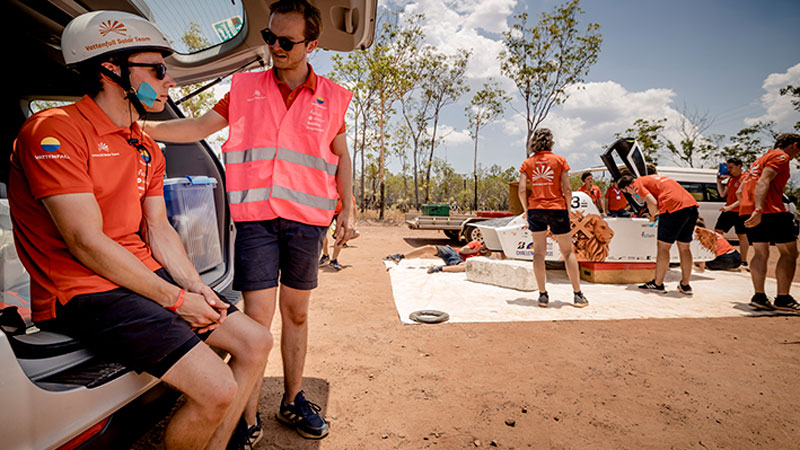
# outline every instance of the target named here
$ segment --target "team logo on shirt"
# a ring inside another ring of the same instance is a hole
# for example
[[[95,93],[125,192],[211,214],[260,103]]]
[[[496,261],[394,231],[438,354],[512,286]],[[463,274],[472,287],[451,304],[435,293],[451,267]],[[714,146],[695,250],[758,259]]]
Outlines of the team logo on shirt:
[[[321,96],[317,96],[319,97],[316,97],[316,102],[321,105],[325,103],[325,101]]]
[[[539,166],[534,169],[531,174],[531,182],[540,181],[538,180],[543,180],[547,182],[552,182],[553,178],[554,178],[554,174],[553,170],[549,167]]]
[[[40,142],[41,148],[47,152],[51,153],[56,151],[60,149],[61,144],[59,140],[53,137],[46,137]]]

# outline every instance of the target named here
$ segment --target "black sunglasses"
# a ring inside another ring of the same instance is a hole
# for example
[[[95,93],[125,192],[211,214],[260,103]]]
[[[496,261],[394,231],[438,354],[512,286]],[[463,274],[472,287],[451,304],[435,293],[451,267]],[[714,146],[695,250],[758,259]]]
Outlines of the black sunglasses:
[[[128,67],[146,67],[151,68],[155,70],[155,75],[158,80],[163,80],[165,77],[167,72],[167,68],[165,64],[161,63],[140,63],[128,62]]]
[[[267,45],[272,46],[277,41],[279,45],[283,50],[288,52],[292,50],[294,46],[300,44],[304,44],[312,40],[307,39],[297,42],[293,41],[286,37],[281,36],[277,36],[268,28],[261,30],[262,37]]]

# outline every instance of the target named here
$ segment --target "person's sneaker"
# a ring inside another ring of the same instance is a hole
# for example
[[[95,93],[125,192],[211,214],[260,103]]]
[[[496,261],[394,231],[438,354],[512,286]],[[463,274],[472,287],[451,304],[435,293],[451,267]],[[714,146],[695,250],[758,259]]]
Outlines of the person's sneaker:
[[[640,289],[648,290],[661,293],[666,293],[666,291],[663,283],[659,285],[655,283],[655,280],[652,280],[637,287]]]
[[[764,310],[771,311],[775,310],[775,308],[768,298],[765,293],[756,293],[751,299],[749,305],[754,308],[760,310]]]
[[[588,300],[585,297],[582,292],[577,292],[575,293],[574,294],[574,300],[573,305],[578,308],[582,308],[588,306],[589,304]]]
[[[237,424],[225,450],[252,450],[254,444],[251,442],[248,434],[249,430],[245,419],[242,417]]]
[[[298,433],[303,437],[309,439],[321,439],[327,436],[329,429],[328,423],[319,413],[321,407],[305,399],[303,391],[300,391],[297,395],[292,403],[285,404],[285,394],[284,394],[279,411],[276,415],[277,420],[284,424],[295,428]]]
[[[343,269],[343,266],[340,265],[336,259],[332,260],[331,260],[329,264],[330,266],[331,267],[337,271],[339,271]]]
[[[257,411],[256,416],[256,424],[248,426],[247,431],[248,438],[249,440],[249,444],[253,447],[262,439],[263,435],[263,427],[260,415]]]
[[[538,306],[543,307],[547,307],[549,303],[549,296],[547,292],[540,292],[540,294],[538,300]]]
[[[322,256],[319,261],[319,265],[322,266],[326,264],[330,261],[330,259],[328,255],[322,255]]]
[[[404,259],[404,255],[402,254],[394,254],[392,255],[388,255],[382,259],[385,260],[391,260],[397,264],[403,259]]]
[[[790,295],[779,295],[774,299],[773,305],[776,310],[791,312],[796,314],[800,314],[800,304]]]
[[[440,266],[432,265],[427,269],[427,273],[430,274],[440,272],[442,272],[442,267]]]
[[[693,293],[691,286],[687,284],[688,285],[682,285],[684,284],[680,283],[678,285],[678,291],[686,295],[692,295]]]

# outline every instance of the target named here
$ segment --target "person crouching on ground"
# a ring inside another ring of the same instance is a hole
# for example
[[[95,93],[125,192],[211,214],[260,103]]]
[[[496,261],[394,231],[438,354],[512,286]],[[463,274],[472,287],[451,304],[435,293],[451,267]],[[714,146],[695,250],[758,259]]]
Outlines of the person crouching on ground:
[[[742,264],[742,258],[739,252],[725,239],[721,233],[705,228],[705,223],[702,218],[698,218],[697,221],[696,231],[699,241],[707,247],[711,245],[715,252],[715,259],[705,262],[694,262],[695,266],[698,272],[702,272],[706,269],[713,270],[734,270],[739,268]]]
[[[638,288],[665,293],[664,280],[669,265],[671,245],[677,241],[680,258],[681,278],[678,289],[682,294],[692,295],[692,290],[689,284],[693,263],[690,245],[699,213],[698,204],[694,197],[674,180],[664,176],[655,174],[634,178],[628,174],[620,178],[617,184],[622,191],[634,195],[638,195],[645,200],[652,222],[659,218],[657,237],[657,252],[655,278]]]
[[[577,257],[573,250],[569,210],[572,194],[569,178],[569,166],[565,158],[551,153],[554,144],[553,133],[548,129],[543,128],[535,130],[528,143],[528,150],[531,156],[522,163],[518,193],[521,204],[528,205],[527,211],[528,227],[532,234],[534,248],[533,269],[540,294],[538,301],[539,307],[546,307],[550,301],[546,288],[546,268],[545,263],[547,230],[549,228],[564,258],[566,270],[574,292],[573,305],[580,308],[588,306],[588,301],[581,291]],[[527,198],[527,185],[529,180],[532,188],[531,193]]]
[[[468,258],[476,256],[489,256],[492,252],[487,248],[478,240],[474,240],[457,250],[450,246],[446,245],[427,245],[413,250],[404,254],[395,254],[384,257],[384,260],[393,260],[396,264],[403,259],[418,258],[432,258],[437,257],[442,259],[446,265],[440,266],[433,265],[429,267],[428,273],[443,272],[455,273],[456,272],[464,272],[466,267],[464,263]]]
[[[740,215],[748,217],[745,223],[748,239],[755,252],[750,264],[750,271],[755,293],[749,304],[756,309],[769,310],[777,309],[796,313],[800,313],[800,306],[790,294],[791,284],[795,273],[798,254],[797,245],[797,232],[794,225],[795,218],[786,209],[781,198],[790,175],[790,161],[800,155],[800,135],[792,133],[783,133],[776,139],[775,148],[759,158],[744,176],[740,186]],[[777,293],[773,305],[765,295],[765,281],[771,241],[775,243],[780,255],[776,265]]]

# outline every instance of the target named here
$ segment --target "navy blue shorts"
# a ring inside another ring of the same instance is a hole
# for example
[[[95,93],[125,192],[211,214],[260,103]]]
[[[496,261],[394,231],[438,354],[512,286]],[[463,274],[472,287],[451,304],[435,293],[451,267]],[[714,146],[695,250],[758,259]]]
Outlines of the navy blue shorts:
[[[457,251],[451,247],[446,245],[442,246],[437,245],[437,256],[441,258],[445,263],[448,266],[456,265],[464,261]]]
[[[234,249],[234,274],[233,289],[241,291],[251,291],[268,289],[277,287],[280,275],[280,283],[294,289],[309,290],[316,288],[323,237],[328,227],[315,226],[280,218],[273,220],[236,223],[237,232]]]
[[[762,214],[761,222],[756,227],[750,228],[745,228],[749,243],[762,243],[766,242],[780,244],[793,242],[797,240],[798,232],[793,215],[789,212],[781,212],[779,213],[772,213]],[[743,216],[746,220],[750,216]]]
[[[668,213],[661,214],[657,217],[659,221],[658,225],[657,240],[671,244],[677,240],[678,242],[689,243],[692,241],[699,213],[698,207],[693,206]]]
[[[155,377],[159,378],[196,345],[210,336],[214,331],[198,334],[191,329],[188,323],[176,313],[168,310],[157,303],[125,288],[118,288],[110,291],[75,296],[64,305],[59,302],[56,306],[56,318],[35,324],[41,329],[68,335],[80,341],[96,355],[107,360],[120,363],[137,372],[146,372]],[[156,274],[171,283],[176,284],[164,269],[159,269]],[[232,304],[227,311],[229,315],[239,310]],[[217,293],[221,300],[231,302]]]
[[[528,227],[531,232],[538,232],[545,231],[549,228],[553,235],[561,235],[571,231],[571,225],[569,216],[566,210],[534,209],[527,210]]]
[[[742,264],[741,254],[736,250],[734,250],[729,253],[719,256],[712,260],[705,263],[706,267],[710,270],[729,270],[738,268]]]
[[[714,227],[715,230],[719,230],[725,233],[733,227],[736,235],[741,235],[746,233],[746,228],[743,222],[748,218],[745,216],[740,216],[738,212],[730,211],[725,212],[721,212]]]

